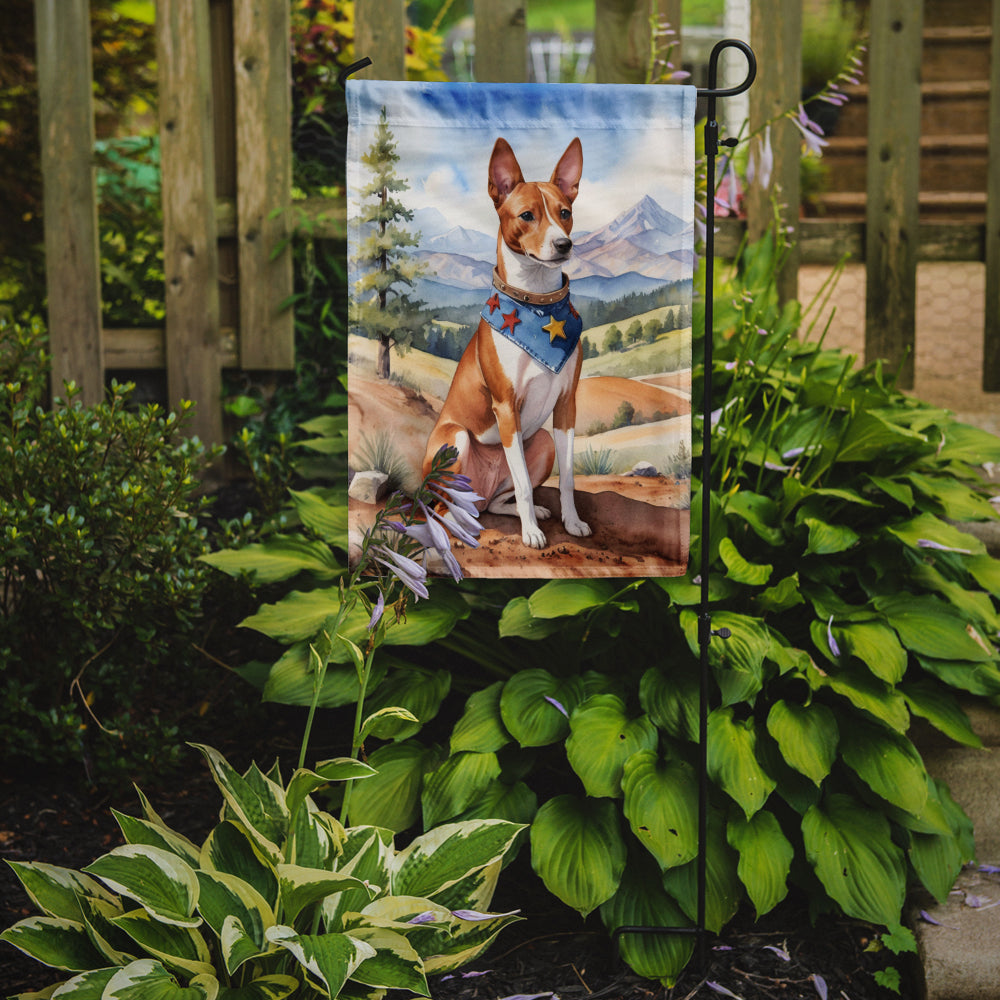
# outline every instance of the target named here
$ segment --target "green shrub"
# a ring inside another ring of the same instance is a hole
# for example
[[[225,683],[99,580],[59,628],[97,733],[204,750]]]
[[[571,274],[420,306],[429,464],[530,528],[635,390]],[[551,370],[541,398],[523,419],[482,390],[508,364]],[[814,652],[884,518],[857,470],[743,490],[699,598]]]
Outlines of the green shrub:
[[[185,435],[186,403],[179,416],[152,406],[129,409],[130,386],[113,385],[104,403],[83,407],[72,384],[51,409],[43,408],[45,365],[40,324],[0,324],[0,588],[0,670],[3,674],[0,740],[6,758],[62,764],[83,758],[89,767],[110,772],[142,758],[175,752],[176,735],[167,716],[157,714],[153,680],[166,685],[190,663],[189,638],[196,626],[208,575],[197,559],[207,548],[205,529],[197,522],[204,503],[193,499],[208,454],[202,443]]]

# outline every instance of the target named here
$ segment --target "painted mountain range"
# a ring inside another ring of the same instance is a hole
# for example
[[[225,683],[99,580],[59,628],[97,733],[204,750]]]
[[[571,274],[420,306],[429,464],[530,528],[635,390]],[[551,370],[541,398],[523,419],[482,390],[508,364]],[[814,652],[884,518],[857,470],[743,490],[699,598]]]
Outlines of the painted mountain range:
[[[574,234],[575,248],[566,272],[573,281],[573,297],[611,301],[633,293],[651,291],[663,285],[690,277],[694,260],[691,226],[647,196],[597,231]],[[417,281],[416,297],[431,306],[456,305],[478,302],[490,282],[496,259],[496,235],[460,227],[450,227],[439,211],[427,209],[416,212],[409,229],[422,235],[416,255],[426,266],[428,273]]]

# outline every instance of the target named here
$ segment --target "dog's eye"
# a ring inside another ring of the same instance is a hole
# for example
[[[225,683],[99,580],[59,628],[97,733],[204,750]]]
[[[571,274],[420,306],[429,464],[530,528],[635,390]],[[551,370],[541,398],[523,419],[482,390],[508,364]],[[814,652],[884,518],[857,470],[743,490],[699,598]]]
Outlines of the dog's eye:
[[[572,214],[571,210],[563,207],[560,211],[560,218],[565,220],[566,219],[571,218]]]
[[[519,218],[525,222],[529,222],[534,221],[534,214],[530,211],[525,211],[520,214]]]

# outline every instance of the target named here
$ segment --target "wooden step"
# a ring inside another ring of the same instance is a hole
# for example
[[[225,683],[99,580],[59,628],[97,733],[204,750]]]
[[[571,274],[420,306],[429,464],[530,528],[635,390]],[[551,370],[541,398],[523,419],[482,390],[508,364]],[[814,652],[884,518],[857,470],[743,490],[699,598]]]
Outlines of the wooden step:
[[[926,83],[962,80],[988,80],[990,75],[990,51],[992,32],[990,25],[977,25],[968,27],[944,26],[925,28],[923,35],[923,51],[921,65],[921,78]]]
[[[991,0],[924,0],[924,28],[952,25],[959,21],[965,25],[989,25],[991,21]]]
[[[963,221],[981,223],[985,217],[986,201],[986,192],[919,192],[919,213],[922,220],[936,220]],[[830,192],[819,196],[815,199],[826,217],[847,219],[864,220],[866,215],[867,195],[862,191],[849,192]]]

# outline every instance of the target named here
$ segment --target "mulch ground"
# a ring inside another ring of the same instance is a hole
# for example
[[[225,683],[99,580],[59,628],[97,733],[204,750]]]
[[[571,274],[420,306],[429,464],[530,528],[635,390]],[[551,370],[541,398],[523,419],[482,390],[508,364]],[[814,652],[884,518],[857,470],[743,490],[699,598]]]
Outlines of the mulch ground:
[[[854,921],[824,918],[814,928],[801,901],[789,901],[756,925],[749,914],[740,914],[720,937],[705,940],[705,968],[689,967],[672,990],[636,976],[617,958],[595,915],[585,922],[545,892],[523,855],[503,873],[494,906],[499,911],[520,908],[526,919],[502,932],[492,948],[470,967],[448,978],[431,977],[434,1000],[498,1000],[509,997],[635,1000],[685,1000],[731,996],[752,1000],[830,997],[839,1000],[886,1000],[893,995],[875,984],[873,973],[891,964],[903,971],[902,997],[918,994],[902,963],[884,952],[866,950],[873,941],[872,929]],[[78,869],[122,842],[110,807],[138,816],[139,810],[134,793],[101,794],[73,780],[73,776],[7,775],[0,779],[0,859],[36,860]],[[215,822],[220,800],[199,755],[192,753],[192,766],[148,793],[154,806],[168,824],[196,840],[204,836]],[[40,989],[61,978],[8,945],[0,943],[0,995]],[[32,914],[32,908],[8,866],[0,866],[0,928]],[[236,764],[242,760],[239,745],[219,743]]]

